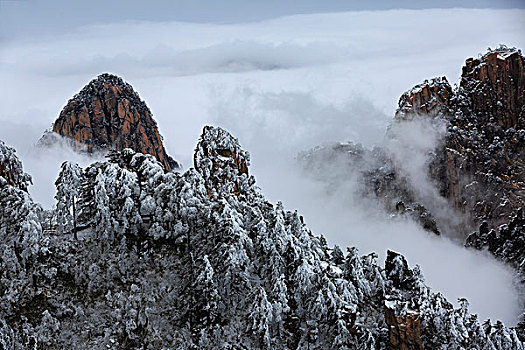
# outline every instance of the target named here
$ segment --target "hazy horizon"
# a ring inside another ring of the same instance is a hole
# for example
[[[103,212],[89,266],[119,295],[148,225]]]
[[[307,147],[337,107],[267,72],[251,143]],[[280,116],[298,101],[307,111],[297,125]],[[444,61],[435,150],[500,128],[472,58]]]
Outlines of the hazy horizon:
[[[380,0],[375,1],[335,0],[321,2],[313,0],[250,1],[230,0],[218,2],[213,0],[187,1],[145,1],[130,0],[123,4],[118,1],[95,0],[87,2],[74,2],[62,0],[0,0],[0,44],[4,41],[29,40],[36,37],[51,36],[72,32],[82,27],[94,24],[106,24],[127,21],[180,22],[232,24],[267,20],[294,15],[359,11],[377,11],[407,9],[417,10],[426,9],[525,9],[525,2],[518,0],[465,0],[460,2],[456,0],[442,0],[437,2],[430,0],[400,0],[396,1]]]

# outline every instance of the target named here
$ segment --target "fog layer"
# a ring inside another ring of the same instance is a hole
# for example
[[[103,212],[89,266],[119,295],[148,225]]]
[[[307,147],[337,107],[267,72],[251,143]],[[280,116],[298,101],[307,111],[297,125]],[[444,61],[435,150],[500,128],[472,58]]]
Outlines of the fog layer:
[[[54,183],[61,161],[68,159],[87,164],[87,160],[62,149],[41,154],[32,147],[44,130],[49,127],[67,101],[97,74],[108,71],[119,75],[132,84],[150,107],[164,137],[168,152],[187,167],[191,166],[192,153],[203,125],[214,124],[229,129],[252,154],[251,169],[263,191],[273,201],[282,200],[287,208],[300,211],[316,234],[324,233],[330,244],[355,245],[364,253],[375,251],[383,257],[387,248],[404,253],[411,264],[420,264],[429,284],[450,298],[467,297],[471,302],[471,310],[484,318],[501,319],[511,326],[522,309],[511,271],[488,256],[462,248],[446,239],[431,236],[411,222],[390,220],[376,207],[350,195],[353,183],[342,183],[340,191],[327,196],[325,185],[305,178],[294,166],[296,153],[323,143],[352,140],[370,146],[381,143],[401,93],[427,78],[446,75],[452,82],[456,81],[465,58],[502,43],[525,48],[525,10],[447,10],[401,11],[383,11],[293,16],[260,22],[227,25],[166,22],[127,22],[78,28],[63,35],[33,41],[7,42],[0,47],[0,139],[17,148],[27,170],[36,181],[30,191],[34,198],[48,207],[53,205]],[[413,174],[417,177],[421,169],[414,163]]]

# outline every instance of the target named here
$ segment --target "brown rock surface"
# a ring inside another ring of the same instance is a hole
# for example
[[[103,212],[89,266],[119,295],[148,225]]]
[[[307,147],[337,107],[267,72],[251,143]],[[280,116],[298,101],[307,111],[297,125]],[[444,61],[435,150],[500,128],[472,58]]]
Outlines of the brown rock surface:
[[[388,326],[388,336],[387,349],[392,350],[396,349],[407,350],[423,350],[422,331],[422,324],[421,315],[415,310],[410,310],[408,302],[397,300],[387,300],[385,303],[384,313],[385,321]],[[408,266],[406,259],[400,254],[388,249],[385,264],[385,273],[388,279],[396,290],[413,291],[417,283],[417,277],[414,273]]]
[[[479,59],[468,58],[463,68],[460,87],[464,89],[471,102],[471,112],[485,123],[494,122],[505,129],[511,128],[524,128],[525,98],[525,80],[524,59],[520,52],[513,50],[500,50],[490,51]]]
[[[409,311],[405,312],[404,316],[396,315],[396,310],[387,306],[385,308],[385,321],[389,328],[389,339],[387,343],[387,349],[392,350],[423,350],[422,340],[421,336],[422,330],[421,319],[419,313]]]
[[[416,86],[401,96],[399,100],[399,108],[396,114],[396,119],[403,119],[413,114],[420,115],[428,115],[435,118],[440,113],[445,114],[449,112],[450,100],[453,95],[452,88],[445,76],[444,77],[428,80],[421,84]]]
[[[478,224],[484,220],[489,220],[493,226],[505,222],[511,213],[523,205],[525,197],[525,115],[525,81],[524,58],[519,50],[502,46],[485,54],[478,59],[468,58],[463,68],[459,87],[453,90],[444,78],[433,79],[415,87],[403,95],[399,101],[399,108],[396,114],[396,120],[406,120],[418,115],[442,118],[448,122],[449,129],[443,145],[431,166],[430,173],[436,182],[443,196],[449,199],[452,204],[472,216],[473,224]]]
[[[132,149],[137,152],[153,155],[162,163],[167,170],[179,169],[180,165],[167,154],[151,112],[131,86],[118,77],[110,74],[102,74],[88,84],[75,96],[66,105],[55,122],[52,131],[67,138],[71,146],[80,151],[86,151],[90,153],[98,151]]]
[[[8,168],[7,164],[3,163],[0,163],[0,177],[2,177],[8,182],[6,183],[13,186],[15,182],[14,180],[14,176],[12,171],[13,170]]]
[[[425,115],[434,117],[440,114],[449,116],[458,112],[462,113],[467,120],[480,124],[495,123],[505,129],[512,128],[525,128],[524,116],[525,112],[525,81],[524,58],[519,50],[511,48],[501,47],[487,53],[480,58],[468,58],[463,66],[459,89],[454,91],[445,77],[431,79],[413,88],[401,96],[396,114],[396,119],[402,119],[410,115]]]
[[[436,156],[430,165],[429,174],[445,198],[458,209],[464,212],[470,221],[469,227],[457,228],[465,235],[480,227],[466,239],[466,245],[481,249],[487,248],[495,255],[525,274],[525,266],[522,262],[525,256],[525,226],[522,219],[525,194],[525,58],[519,49],[502,46],[480,57],[467,59],[463,68],[459,87],[452,89],[448,83],[441,78],[431,80],[410,90],[400,98],[396,122],[425,116],[445,120],[449,128],[443,143],[436,151]]]

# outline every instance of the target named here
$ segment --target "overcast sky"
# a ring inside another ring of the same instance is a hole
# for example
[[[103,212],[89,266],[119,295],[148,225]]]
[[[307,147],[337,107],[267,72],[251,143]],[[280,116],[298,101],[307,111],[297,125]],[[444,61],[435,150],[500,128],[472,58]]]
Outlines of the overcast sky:
[[[428,0],[402,0],[398,1],[384,0],[369,1],[355,0],[331,0],[327,1],[311,0],[294,1],[288,0],[267,0],[263,1],[241,0],[210,0],[188,1],[175,0],[171,1],[139,0],[116,1],[112,0],[73,1],[68,0],[0,0],[0,41],[24,39],[63,33],[83,25],[109,23],[130,20],[164,21],[215,22],[225,23],[254,21],[296,14],[366,10],[442,8],[525,8],[525,0],[446,0],[442,1]]]

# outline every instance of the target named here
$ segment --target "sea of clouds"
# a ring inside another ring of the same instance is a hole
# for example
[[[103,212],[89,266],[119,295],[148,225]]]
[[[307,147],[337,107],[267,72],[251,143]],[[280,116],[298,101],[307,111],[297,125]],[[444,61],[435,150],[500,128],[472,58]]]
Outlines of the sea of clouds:
[[[326,184],[309,178],[296,167],[295,158],[299,152],[327,142],[355,141],[370,146],[381,144],[401,93],[428,78],[445,75],[451,83],[457,83],[464,59],[501,44],[525,48],[525,10],[471,10],[451,9],[446,10],[400,10],[303,15],[291,16],[258,22],[231,24],[204,24],[173,22],[124,22],[82,27],[59,36],[46,36],[4,42],[0,49],[0,138],[17,149],[26,169],[35,179],[30,191],[34,199],[49,208],[54,204],[54,182],[62,160],[72,160],[86,166],[91,160],[63,148],[42,151],[33,147],[45,129],[49,128],[67,101],[95,76],[103,72],[115,73],[131,83],[150,107],[164,137],[168,152],[190,168],[193,150],[204,124],[219,125],[230,131],[252,155],[251,169],[264,193],[273,202],[282,201],[287,209],[298,210],[315,233],[325,235],[331,245],[358,246],[362,254],[376,251],[383,260],[387,249],[403,252],[411,265],[419,264],[429,284],[452,300],[465,296],[471,301],[471,310],[483,318],[500,319],[513,326],[523,309],[519,288],[515,285],[513,272],[485,253],[465,249],[448,238],[429,235],[412,222],[391,220],[380,208],[353,195],[356,184],[351,181],[340,183],[338,192],[327,192]],[[423,174],[421,153],[404,152],[416,144],[426,149],[437,141],[432,133],[414,133],[413,129],[410,137],[392,147],[399,160],[428,196],[433,195]]]

